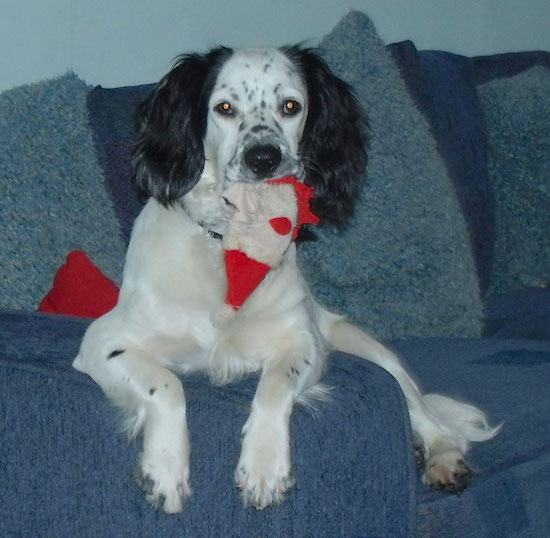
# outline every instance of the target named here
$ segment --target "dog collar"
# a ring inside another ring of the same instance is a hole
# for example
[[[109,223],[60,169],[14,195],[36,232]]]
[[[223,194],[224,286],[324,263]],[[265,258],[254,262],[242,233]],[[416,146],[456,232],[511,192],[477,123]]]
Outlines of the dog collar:
[[[198,223],[199,225],[204,231],[208,236],[217,240],[221,240],[223,239],[223,235],[208,228],[204,222],[205,221],[199,221]]]

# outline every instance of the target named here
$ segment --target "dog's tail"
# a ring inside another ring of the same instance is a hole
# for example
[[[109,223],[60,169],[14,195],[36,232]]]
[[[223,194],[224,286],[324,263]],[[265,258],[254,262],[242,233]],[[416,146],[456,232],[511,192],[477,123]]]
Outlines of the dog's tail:
[[[485,441],[495,436],[502,426],[491,428],[484,413],[474,406],[437,394],[422,395],[418,385],[405,368],[397,355],[363,331],[341,317],[320,309],[319,325],[324,338],[332,349],[355,355],[381,366],[393,376],[399,384],[406,398],[413,430],[422,437],[427,449],[436,440],[442,437],[454,439],[464,453],[472,442]]]
[[[423,398],[437,416],[441,422],[447,425],[450,429],[471,442],[481,442],[489,440],[498,434],[502,426],[502,423],[495,427],[490,427],[486,414],[474,406],[439,394],[424,394]]]
[[[354,355],[379,365],[391,374],[398,382],[407,398],[416,396],[420,396],[420,391],[416,383],[406,371],[397,355],[365,332],[342,317],[323,310],[320,315],[319,324],[322,334],[331,349]]]

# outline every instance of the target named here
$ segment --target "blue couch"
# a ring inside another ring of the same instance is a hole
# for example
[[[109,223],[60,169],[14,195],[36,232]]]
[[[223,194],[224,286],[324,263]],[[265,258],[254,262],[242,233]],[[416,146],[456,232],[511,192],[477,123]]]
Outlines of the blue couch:
[[[333,387],[331,398],[314,412],[298,406],[291,420],[293,462],[297,483],[283,505],[260,512],[243,508],[231,478],[239,453],[239,439],[257,380],[252,376],[230,386],[214,387],[201,375],[184,378],[192,444],[191,466],[194,495],[180,516],[168,516],[150,509],[131,477],[138,447],[118,435],[117,418],[96,384],[70,367],[89,320],[34,312],[69,250],[83,248],[105,273],[120,283],[125,245],[142,200],[132,187],[129,163],[135,105],[152,87],[90,88],[73,74],[0,94],[0,226],[2,234],[0,262],[0,536],[548,536],[550,530],[550,289],[550,53],[534,52],[470,58],[439,51],[417,51],[410,41],[384,47],[367,15],[351,11],[320,44],[326,60],[338,74],[352,84],[371,120],[371,148],[366,182],[353,219],[344,234],[319,229],[317,241],[302,244],[300,255],[308,281],[319,300],[366,326],[402,355],[425,390],[458,396],[486,410],[492,423],[505,423],[497,438],[473,447],[470,458],[477,475],[460,497],[433,491],[422,484],[416,471],[406,404],[397,384],[384,370],[349,355],[333,354],[326,382]]]

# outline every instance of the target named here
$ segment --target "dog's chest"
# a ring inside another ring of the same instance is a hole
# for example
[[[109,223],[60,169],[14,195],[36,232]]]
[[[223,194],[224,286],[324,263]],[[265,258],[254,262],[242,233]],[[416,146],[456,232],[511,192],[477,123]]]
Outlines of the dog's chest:
[[[260,369],[266,361],[273,360],[291,342],[298,350],[302,346],[301,341],[309,331],[311,320],[304,305],[303,294],[288,283],[290,268],[280,267],[270,273],[229,321],[220,323],[216,315],[224,305],[226,283],[224,271],[216,272],[210,285],[217,287],[217,293],[207,296],[194,290],[195,295],[184,295],[182,299],[164,305],[162,346],[166,346],[166,355],[174,367],[182,371],[207,370],[217,383],[224,383],[246,373]]]
[[[155,204],[146,207],[136,225],[129,250],[123,288],[121,295],[128,307],[126,314],[137,316],[140,326],[152,328],[143,335],[157,354],[176,368],[183,370],[211,369],[213,364],[228,378],[240,373],[257,369],[293,334],[303,332],[311,322],[304,304],[305,290],[295,262],[294,248],[290,249],[280,266],[272,270],[248,298],[228,324],[216,324],[216,314],[223,306],[226,298],[227,282],[222,241],[208,236],[177,211],[168,211]]]

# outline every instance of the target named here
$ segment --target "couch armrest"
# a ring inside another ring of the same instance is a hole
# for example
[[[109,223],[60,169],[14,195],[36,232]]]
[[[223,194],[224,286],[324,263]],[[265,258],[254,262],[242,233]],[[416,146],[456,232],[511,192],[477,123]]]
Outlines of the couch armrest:
[[[325,382],[332,387],[330,401],[321,403],[314,413],[298,405],[291,419],[292,451],[297,485],[281,506],[260,512],[242,507],[232,476],[239,454],[240,432],[248,413],[257,380],[254,375],[227,387],[213,387],[202,375],[184,378],[192,446],[191,466],[194,494],[181,516],[167,516],[149,508],[131,478],[139,443],[128,444],[117,432],[117,418],[99,389],[90,379],[70,368],[87,321],[50,315],[14,313],[0,311],[0,456],[2,513],[0,535],[73,535],[85,531],[86,536],[127,535],[242,535],[333,535],[408,535],[414,532],[416,506],[414,473],[409,423],[404,399],[395,381],[383,369],[351,356],[335,353]]]

